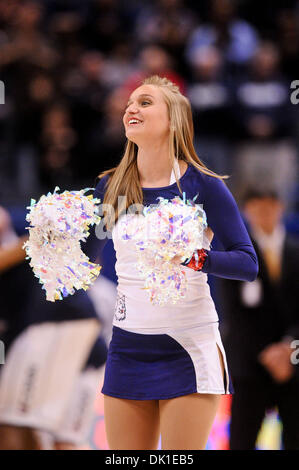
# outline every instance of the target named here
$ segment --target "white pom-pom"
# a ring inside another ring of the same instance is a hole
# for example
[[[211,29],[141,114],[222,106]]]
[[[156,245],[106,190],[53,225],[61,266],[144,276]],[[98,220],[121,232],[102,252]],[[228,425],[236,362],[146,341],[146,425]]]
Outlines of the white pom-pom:
[[[183,199],[177,196],[171,200],[159,198],[159,204],[145,207],[142,216],[129,215],[120,220],[122,237],[123,240],[134,240],[138,260],[136,266],[141,276],[144,280],[144,288],[148,290],[150,299],[153,304],[164,305],[170,302],[174,304],[186,295],[187,283],[184,266],[171,262],[172,258],[179,256],[182,262],[187,258],[191,258],[195,250],[203,248],[203,234],[207,224],[206,215],[201,205],[189,200]]]
[[[60,194],[56,192],[59,188],[55,188],[54,193],[42,196],[38,202],[32,199],[26,219],[30,222],[29,233],[29,239],[24,245],[31,267],[46,291],[46,298],[51,301],[60,300],[82,288],[86,290],[97,277],[102,267],[90,262],[87,256],[82,252],[80,242],[84,242],[89,235],[88,227],[101,221],[96,212],[96,204],[100,201],[84,194],[89,188],[79,191],[65,191]]]

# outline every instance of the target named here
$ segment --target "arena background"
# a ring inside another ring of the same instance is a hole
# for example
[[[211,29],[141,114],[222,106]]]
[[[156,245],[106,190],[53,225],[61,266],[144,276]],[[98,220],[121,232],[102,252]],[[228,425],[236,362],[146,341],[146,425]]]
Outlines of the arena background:
[[[2,101],[0,105],[0,205],[8,209],[18,235],[26,233],[25,213],[31,198],[37,198],[58,186],[62,189],[78,189],[93,186],[97,174],[119,162],[124,148],[124,135],[121,117],[129,94],[146,75],[158,74],[172,79],[189,98],[193,108],[195,127],[195,145],[201,159],[216,172],[232,175],[227,184],[237,200],[241,202],[244,189],[250,185],[275,189],[287,205],[284,220],[288,231],[299,237],[299,197],[298,168],[299,110],[291,84],[298,78],[299,36],[299,1],[291,0],[280,2],[248,0],[203,0],[199,2],[176,0],[141,1],[135,0],[0,0],[0,79],[4,84]],[[207,447],[213,449],[228,449],[230,398],[224,396]],[[259,436],[258,449],[279,449],[281,426],[273,409],[267,416]],[[102,395],[98,394],[94,420],[86,448],[108,449],[104,427]]]

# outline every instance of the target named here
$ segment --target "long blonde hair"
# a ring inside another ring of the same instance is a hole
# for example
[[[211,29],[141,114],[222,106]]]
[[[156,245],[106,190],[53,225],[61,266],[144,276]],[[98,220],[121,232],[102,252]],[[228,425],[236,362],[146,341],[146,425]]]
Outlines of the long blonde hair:
[[[160,88],[167,105],[170,123],[169,142],[169,157],[173,166],[174,158],[176,158],[192,165],[200,171],[210,176],[223,180],[229,178],[229,175],[219,175],[209,169],[200,159],[196,153],[193,143],[194,129],[190,102],[185,96],[180,93],[178,86],[166,78],[155,75],[144,79],[141,85],[153,85]],[[133,204],[143,204],[143,194],[139,179],[139,175],[137,165],[137,155],[138,147],[134,142],[127,140],[124,154],[118,166],[103,172],[97,177],[101,178],[106,175],[110,175],[106,186],[106,190],[103,203],[113,207],[115,214],[112,221],[109,214],[105,214],[105,222],[111,230],[111,222],[116,222],[120,214]],[[176,181],[181,195],[182,192],[175,167],[174,168]],[[118,196],[125,196],[123,204],[119,206]]]

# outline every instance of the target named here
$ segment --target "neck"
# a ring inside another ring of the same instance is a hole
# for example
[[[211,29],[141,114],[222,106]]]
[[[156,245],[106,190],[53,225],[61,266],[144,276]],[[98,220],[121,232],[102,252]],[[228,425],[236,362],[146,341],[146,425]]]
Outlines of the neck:
[[[159,144],[154,144],[149,148],[139,146],[137,156],[137,165],[140,178],[141,187],[145,184],[156,185],[161,182],[165,180],[169,180],[171,174],[172,168],[172,163],[169,157],[169,151],[168,142],[165,142],[162,146],[159,142]]]

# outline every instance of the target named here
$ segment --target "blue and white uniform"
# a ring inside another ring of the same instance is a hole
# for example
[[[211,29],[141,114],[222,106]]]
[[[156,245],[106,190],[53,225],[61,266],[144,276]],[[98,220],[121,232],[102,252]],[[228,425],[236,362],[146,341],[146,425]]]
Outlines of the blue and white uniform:
[[[158,399],[165,399],[192,393],[207,393],[224,394],[232,392],[225,353],[218,328],[218,317],[207,280],[207,273],[226,278],[252,281],[256,278],[258,269],[257,257],[233,196],[222,180],[206,175],[190,164],[179,182],[188,199],[192,199],[197,195],[196,203],[202,204],[207,216],[208,225],[223,245],[224,251],[211,251],[208,238],[204,235],[204,248],[210,251],[201,271],[197,272],[186,268],[188,282],[186,296],[173,305],[159,306],[151,304],[135,265],[136,257],[133,242],[122,241],[119,221],[114,228],[112,234],[116,257],[116,272],[118,279],[118,294],[113,322],[112,338],[110,343],[102,393],[116,397],[141,400]],[[176,182],[166,187],[160,188],[143,188],[144,205],[156,203],[159,196],[169,199],[181,195]],[[94,195],[103,200],[107,176],[98,183]],[[226,372],[223,377],[220,363],[219,352],[221,352]]]

